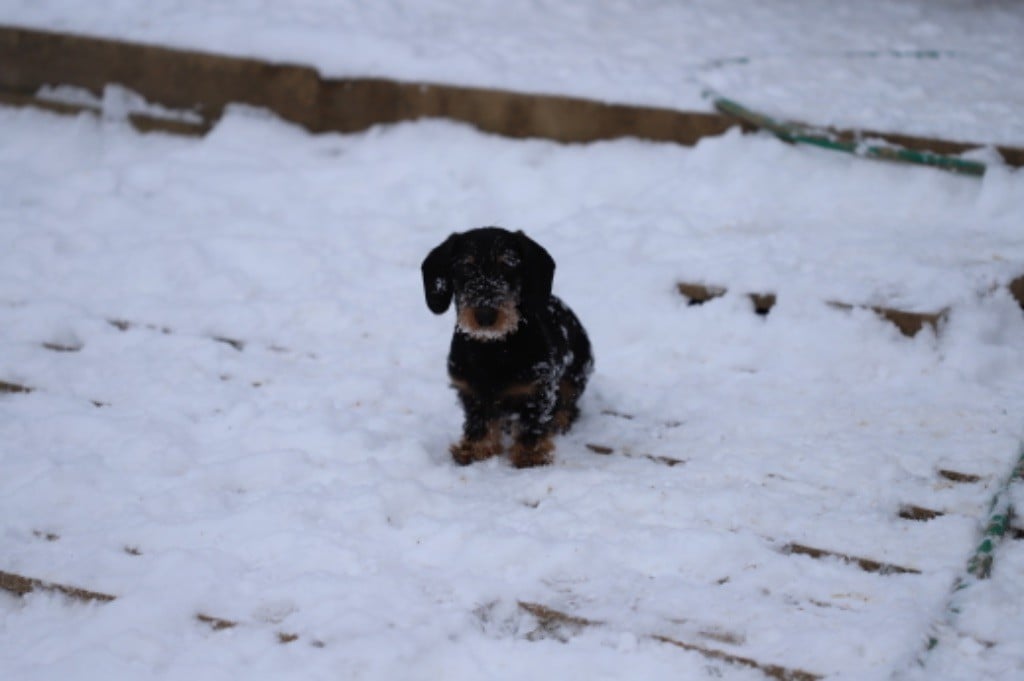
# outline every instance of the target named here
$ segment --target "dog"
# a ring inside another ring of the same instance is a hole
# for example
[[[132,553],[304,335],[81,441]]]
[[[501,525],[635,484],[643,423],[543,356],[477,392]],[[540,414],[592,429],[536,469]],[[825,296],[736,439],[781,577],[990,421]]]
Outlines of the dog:
[[[574,312],[551,292],[556,262],[544,248],[520,231],[514,232],[498,227],[485,227],[452,234],[428,254],[421,267],[427,307],[435,314],[444,314],[455,299],[456,322],[447,362],[448,372],[464,412],[463,438],[449,448],[456,464],[466,465],[502,454],[504,433],[512,435],[511,462],[517,469],[552,463],[554,434],[567,432],[580,413],[577,403],[587,384],[594,362],[589,338]]]

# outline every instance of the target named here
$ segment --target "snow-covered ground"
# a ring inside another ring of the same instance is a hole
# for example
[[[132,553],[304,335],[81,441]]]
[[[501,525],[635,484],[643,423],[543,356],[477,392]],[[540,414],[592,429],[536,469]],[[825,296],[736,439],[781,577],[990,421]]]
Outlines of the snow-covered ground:
[[[1024,271],[1024,175],[995,164],[981,180],[784,145],[768,137],[727,134],[690,149],[628,140],[572,146],[500,139],[437,120],[352,134],[313,136],[257,112],[236,108],[203,140],[137,134],[121,122],[0,108],[0,380],[34,390],[0,395],[0,571],[111,594],[115,601],[84,603],[41,589],[21,598],[0,594],[0,668],[3,678],[328,679],[758,679],[787,670],[838,679],[1016,679],[1024,675],[1024,541],[1007,540],[999,547],[992,578],[953,595],[996,494],[1018,456],[1024,431],[1024,315],[1004,285]],[[423,303],[418,264],[448,232],[485,224],[525,229],[559,261],[554,290],[575,308],[594,340],[597,368],[576,429],[558,440],[555,465],[520,472],[501,459],[458,469],[446,453],[462,418],[443,371],[453,319],[432,316]],[[97,32],[306,61],[355,58],[324,37],[332,16],[366,40],[353,50],[388,75],[549,90],[599,81],[610,93],[619,81],[590,62],[577,80],[516,60],[496,39],[492,62],[467,59],[465,42],[415,58],[381,49],[428,16],[456,16],[448,3],[372,5],[308,3],[251,7],[236,1],[217,4],[121,4],[107,14],[53,2],[0,4],[0,19]],[[1015,5],[906,2],[848,15],[849,28],[900,12],[931,17],[939,38],[999,42],[1021,14]],[[643,8],[609,4],[590,34],[655,50],[660,13],[688,11],[725,35],[740,5]],[[494,6],[476,5],[461,23],[434,21],[451,36],[483,41],[467,27],[485,25],[514,43],[566,25],[584,4],[529,5],[520,24]],[[909,339],[867,309],[839,310],[825,301],[949,312],[944,322]],[[778,41],[800,45],[806,3],[745,3]],[[702,43],[691,63],[764,45],[741,31],[720,44]],[[728,286],[727,295],[692,307],[674,289],[679,280]],[[552,39],[533,59],[588,59],[578,39],[556,48]],[[779,301],[766,317],[754,315],[745,292],[776,292]],[[892,566],[879,573],[837,557],[811,558],[801,546]],[[927,522],[899,516],[907,505],[943,512]],[[894,30],[879,24],[874,48],[895,46]],[[632,85],[657,94],[664,84],[649,72]],[[238,623],[220,631],[196,620],[197,613]],[[370,71],[363,63],[333,63],[338,72]],[[926,641],[944,621],[938,646],[926,653]],[[818,14],[821,31],[843,32]],[[954,482],[943,470],[978,476]]]

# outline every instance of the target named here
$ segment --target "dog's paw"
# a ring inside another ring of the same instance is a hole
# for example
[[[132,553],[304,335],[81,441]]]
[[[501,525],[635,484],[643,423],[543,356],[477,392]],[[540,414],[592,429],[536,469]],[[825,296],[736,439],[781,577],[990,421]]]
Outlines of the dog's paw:
[[[554,432],[560,434],[564,434],[568,433],[579,416],[580,412],[579,408],[575,404],[568,407],[559,408],[554,414],[551,422],[551,426]]]
[[[451,446],[450,451],[456,464],[464,466],[493,457],[501,453],[500,443],[491,438],[485,438],[485,439],[473,441],[465,439],[458,443]]]
[[[525,468],[552,464],[554,447],[550,439],[544,438],[528,445],[518,441],[512,448],[510,455],[512,465],[517,468]]]

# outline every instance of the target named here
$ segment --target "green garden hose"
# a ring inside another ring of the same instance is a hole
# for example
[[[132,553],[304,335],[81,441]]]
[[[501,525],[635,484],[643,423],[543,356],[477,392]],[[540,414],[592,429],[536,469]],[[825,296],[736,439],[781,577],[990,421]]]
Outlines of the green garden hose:
[[[886,143],[844,140],[829,130],[816,128],[799,123],[780,121],[750,109],[730,99],[706,89],[705,93],[719,111],[756,127],[770,131],[784,141],[811,145],[864,157],[925,165],[961,174],[980,176],[986,172],[985,164],[952,156],[908,149]]]
[[[963,609],[962,594],[974,584],[991,576],[995,558],[995,551],[1009,530],[1014,511],[1010,496],[1010,491],[1014,484],[1024,480],[1024,445],[1022,445],[1017,459],[1009,475],[991,499],[981,540],[968,561],[964,573],[956,580],[942,620],[933,627],[933,631],[928,637],[926,649],[918,658],[919,664],[924,665],[927,658],[927,653],[938,646],[943,632],[952,629],[956,618]]]
[[[703,92],[717,110],[755,127],[771,132],[784,141],[811,145],[852,154],[861,157],[925,165],[960,174],[980,177],[986,172],[986,165],[980,162],[967,160],[954,156],[910,149],[883,141],[844,140],[834,131],[795,122],[778,120],[750,108],[705,86]],[[927,60],[964,56],[957,52],[945,50],[872,50],[843,52],[831,56],[853,59],[874,58],[903,58]],[[714,59],[703,65],[700,70],[706,72],[730,66],[749,64],[754,58],[747,56]]]

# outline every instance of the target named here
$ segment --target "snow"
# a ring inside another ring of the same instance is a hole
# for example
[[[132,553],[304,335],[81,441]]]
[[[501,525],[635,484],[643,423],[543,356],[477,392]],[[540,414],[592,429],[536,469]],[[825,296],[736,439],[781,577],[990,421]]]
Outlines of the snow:
[[[859,159],[732,132],[689,148],[627,140],[584,145],[501,139],[438,120],[376,128],[357,135],[311,135],[260,112],[236,107],[202,140],[136,133],[117,117],[113,101],[102,119],[0,108],[0,380],[34,390],[0,395],[0,570],[117,596],[115,601],[84,603],[41,588],[20,598],[0,592],[0,664],[5,678],[280,679],[766,678],[759,670],[663,642],[666,638],[741,658],[838,679],[1015,679],[1024,672],[1021,541],[1007,539],[998,550],[993,577],[960,593],[960,613],[950,618],[951,590],[977,543],[991,499],[1019,455],[1024,426],[1024,313],[1005,288],[1024,262],[1024,174],[996,164],[980,179]],[[476,5],[457,23],[447,3],[245,5],[222,3],[6,3],[0,19],[317,63],[324,70],[644,98],[662,92],[672,66],[765,47],[785,35],[794,53],[871,36],[864,48],[981,44],[1015,55],[1016,5],[891,2],[870,13],[839,4],[842,23],[805,3],[652,6],[559,4]],[[488,224],[524,230],[556,257],[555,292],[577,312],[593,342],[597,364],[574,431],[557,439],[554,466],[520,471],[497,459],[459,469],[446,450],[459,433],[461,415],[444,373],[454,314],[436,317],[424,306],[419,262],[451,232]],[[947,312],[944,322],[909,339],[865,307],[837,309],[829,301]],[[669,17],[684,17],[686,34],[706,36],[654,70]],[[674,290],[680,280],[728,287],[724,296],[693,307]],[[837,557],[804,556],[799,545],[912,570],[880,575]],[[779,300],[766,317],[752,313],[749,292],[774,292]],[[925,523],[898,517],[908,503],[945,513]],[[950,630],[930,654],[924,647],[936,624],[951,620]],[[594,62],[584,43],[607,37],[606,62]],[[220,631],[196,620],[197,613],[238,623]],[[446,40],[396,41],[431,28]],[[977,475],[977,482],[951,482],[941,469]],[[545,618],[533,603],[577,619]],[[822,31],[796,31],[798,16]]]
[[[103,89],[102,97],[97,97],[86,89],[63,85],[53,86],[44,86],[35,93],[36,98],[43,101],[68,104],[90,110],[112,119],[123,119],[132,114],[144,114],[163,120],[181,121],[187,123],[200,124],[204,121],[201,116],[193,111],[174,110],[147,102],[143,97],[121,86],[108,84]]]

